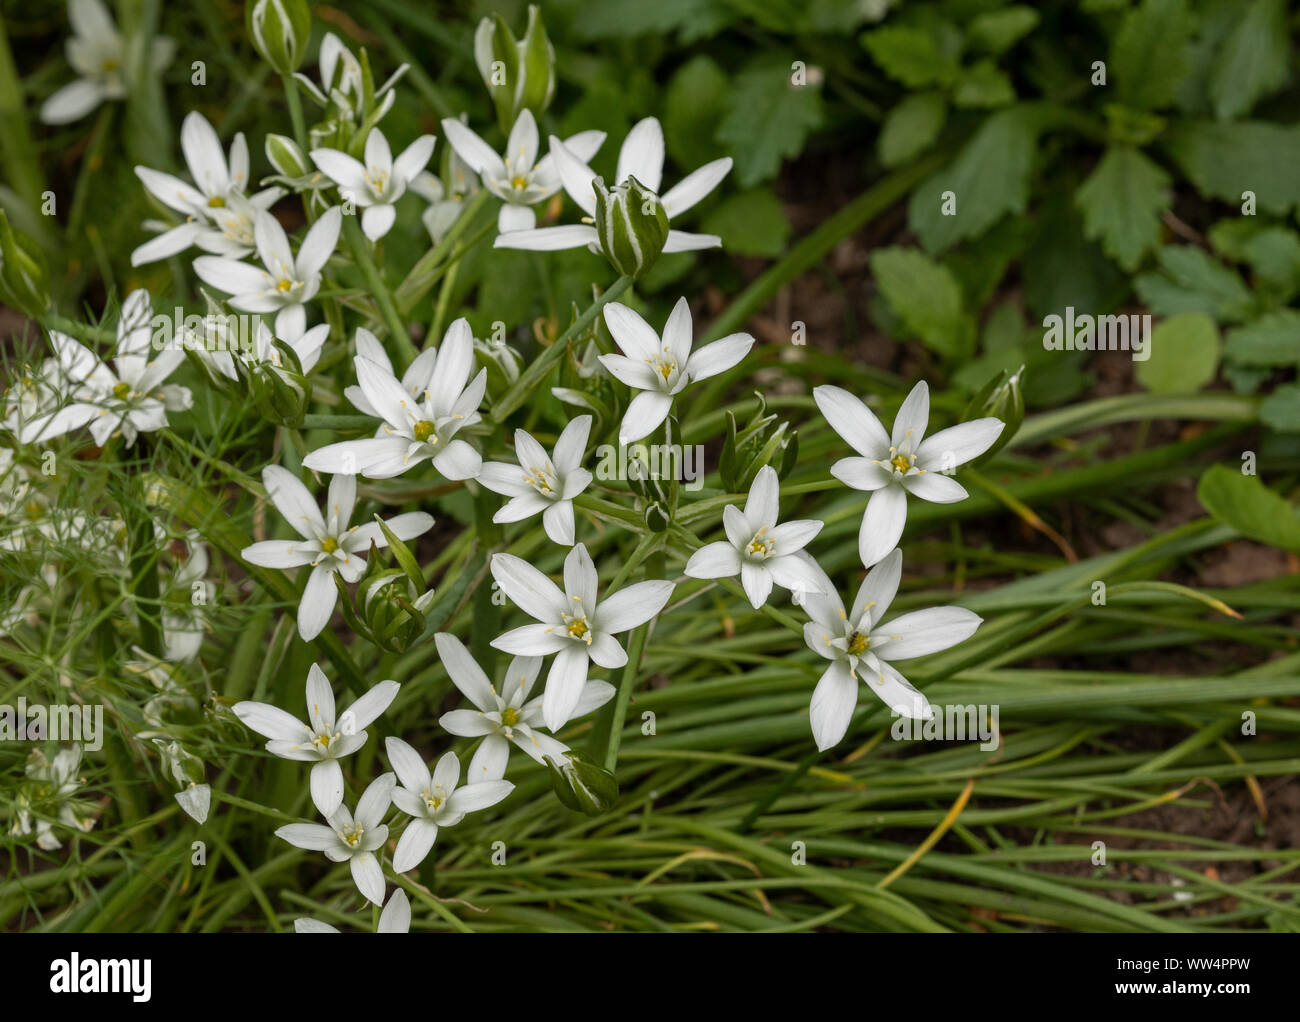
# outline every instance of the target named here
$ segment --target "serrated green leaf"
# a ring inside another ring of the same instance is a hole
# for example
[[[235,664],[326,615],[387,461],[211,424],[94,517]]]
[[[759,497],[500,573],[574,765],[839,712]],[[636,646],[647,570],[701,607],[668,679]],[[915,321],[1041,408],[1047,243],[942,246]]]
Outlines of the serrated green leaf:
[[[1281,216],[1300,203],[1300,175],[1294,171],[1300,164],[1300,127],[1252,121],[1230,123],[1188,122],[1173,128],[1162,140],[1167,152],[1202,194],[1241,207],[1244,192],[1253,192],[1259,209]]]
[[[1279,387],[1261,402],[1259,412],[1262,421],[1276,431],[1286,433],[1300,433],[1300,385],[1290,383]]]
[[[1184,79],[1191,70],[1188,44],[1192,33],[1193,21],[1186,0],[1144,0],[1141,4],[1127,13],[1112,43],[1109,72],[1119,98],[1125,105],[1150,110],[1165,107],[1172,103]]]
[[[1014,102],[1016,95],[1010,77],[990,60],[982,60],[962,70],[953,91],[953,104],[959,108],[993,108]]]
[[[883,166],[893,168],[909,162],[931,147],[942,131],[946,118],[947,106],[944,94],[938,91],[910,93],[890,110],[882,126],[877,142],[878,156]]]
[[[951,272],[915,249],[897,248],[877,249],[870,257],[870,269],[879,289],[891,308],[908,330],[921,341],[943,356],[953,358],[967,355],[972,348],[973,327],[963,310],[960,287]]]
[[[862,34],[861,41],[874,60],[886,74],[910,88],[952,84],[957,75],[958,65],[942,51],[935,34],[921,27],[905,25],[887,25]]]
[[[1254,309],[1254,298],[1237,273],[1224,266],[1203,250],[1189,245],[1172,245],[1162,248],[1158,257],[1162,272],[1143,274],[1136,279],[1135,286],[1139,295],[1156,315],[1171,316],[1193,311],[1203,312],[1223,321],[1241,321],[1250,317]]]
[[[1238,21],[1216,56],[1210,73],[1209,88],[1216,116],[1221,120],[1228,120],[1248,112],[1259,99],[1276,91],[1286,83],[1290,50],[1285,7],[1282,0],[1253,0],[1244,16]]]
[[[1214,465],[1200,479],[1197,494],[1202,505],[1217,519],[1236,529],[1246,537],[1288,550],[1300,551],[1300,521],[1295,508],[1279,495],[1270,489],[1257,477],[1223,465]]]
[[[783,159],[798,155],[809,132],[822,123],[823,107],[819,86],[814,84],[794,85],[791,78],[790,62],[764,58],[737,76],[730,93],[727,112],[718,129],[717,138],[729,146],[735,160],[735,178],[742,187],[749,187],[775,176]]]
[[[1225,345],[1225,357],[1238,365],[1270,367],[1292,365],[1300,365],[1300,311],[1284,309],[1266,315],[1251,323],[1228,332]]]
[[[1030,176],[1039,124],[1031,109],[1019,105],[993,114],[963,148],[951,165],[940,170],[918,186],[909,203],[909,224],[919,237],[924,248],[931,253],[939,252],[962,240],[979,236],[1008,213],[1024,214],[1028,201]],[[953,192],[956,203],[955,215],[943,214],[944,192]]]
[[[1038,25],[1040,17],[1037,11],[1030,7],[1021,5],[1014,5],[1002,9],[983,13],[972,19],[967,27],[967,36],[971,46],[997,56],[1009,49]]]
[[[1196,393],[1214,378],[1217,371],[1221,346],[1218,328],[1213,319],[1204,313],[1190,312],[1164,320],[1151,332],[1149,358],[1136,364],[1136,376],[1139,383],[1151,393],[1163,395]]]
[[[1144,256],[1160,243],[1161,212],[1168,207],[1170,178],[1161,168],[1137,150],[1126,146],[1110,146],[1090,177],[1077,190],[1075,198],[1083,215],[1085,236],[1100,242],[1104,251],[1126,270],[1133,271],[1142,261]]]

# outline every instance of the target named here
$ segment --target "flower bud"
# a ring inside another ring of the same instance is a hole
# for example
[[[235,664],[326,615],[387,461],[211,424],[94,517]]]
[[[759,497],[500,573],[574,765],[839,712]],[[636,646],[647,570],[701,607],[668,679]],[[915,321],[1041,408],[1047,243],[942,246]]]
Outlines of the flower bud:
[[[293,139],[277,134],[267,134],[265,149],[268,160],[280,175],[290,179],[301,178],[314,173],[301,149]]]
[[[250,392],[255,406],[269,422],[293,428],[301,428],[312,398],[312,385],[302,371],[297,356],[289,346],[277,340],[275,343],[281,354],[281,365],[277,366],[270,363],[255,363],[247,367]]]
[[[0,208],[0,301],[34,318],[41,316],[49,306],[48,276],[43,258],[38,247],[30,238],[12,229],[5,213]]]
[[[668,235],[669,220],[658,196],[632,177],[610,189],[606,188],[602,179],[598,177],[592,182],[596,193],[595,224],[601,248],[618,273],[639,278],[653,266],[662,251]]]
[[[963,421],[985,417],[994,417],[1004,422],[1005,426],[995,442],[986,452],[968,463],[971,468],[989,460],[1008,444],[1018,431],[1024,419],[1025,409],[1022,388],[1022,379],[1025,369],[1023,365],[1012,374],[1003,369],[988,381],[972,398],[963,414]]]
[[[558,799],[568,808],[594,817],[611,808],[618,797],[618,784],[613,773],[586,761],[573,751],[565,751],[563,763],[551,757],[544,758],[551,775],[552,786]]]
[[[759,408],[745,428],[739,430],[733,413],[727,412],[728,428],[720,458],[719,469],[724,488],[729,492],[740,493],[748,491],[759,471],[769,464],[776,469],[779,478],[784,479],[794,467],[798,452],[797,433],[789,429],[789,422],[779,422],[774,414],[766,414],[764,398],[759,394]]]
[[[395,652],[405,652],[425,631],[425,614],[433,602],[435,594],[431,588],[421,594],[404,571],[390,569],[378,573],[363,583],[360,590],[362,618],[370,636],[377,646]]]
[[[522,359],[518,352],[503,340],[483,340],[476,337],[473,342],[475,356],[478,366],[487,370],[487,394],[489,403],[500,395],[518,380],[522,366]]]
[[[257,52],[281,75],[291,75],[296,71],[304,58],[311,31],[311,16],[306,0],[251,0],[246,7],[247,32]]]
[[[522,110],[529,109],[538,120],[553,98],[556,86],[555,53],[549,40],[539,8],[530,4],[528,25],[523,40],[516,40],[510,28],[499,15],[481,20],[475,35],[475,60],[495,106],[501,130],[508,134]]]

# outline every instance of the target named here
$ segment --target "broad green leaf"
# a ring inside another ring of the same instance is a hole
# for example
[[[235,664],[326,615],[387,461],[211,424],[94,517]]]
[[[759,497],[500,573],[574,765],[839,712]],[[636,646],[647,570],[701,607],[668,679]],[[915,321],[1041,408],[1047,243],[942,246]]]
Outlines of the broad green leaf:
[[[1285,214],[1300,202],[1300,175],[1294,171],[1300,164],[1300,127],[1253,121],[1230,123],[1188,122],[1173,128],[1163,139],[1164,148],[1201,193],[1207,197],[1220,199],[1240,208],[1244,202],[1243,192],[1254,193],[1259,210],[1279,215]]]
[[[1166,107],[1172,103],[1182,82],[1191,69],[1188,46],[1194,22],[1185,0],[1145,0],[1127,13],[1112,43],[1109,72],[1120,101],[1126,105],[1148,110]]]
[[[1251,323],[1228,332],[1225,345],[1225,356],[1231,361],[1240,365],[1269,367],[1293,365],[1300,366],[1300,310],[1284,309],[1266,315]]]
[[[1136,149],[1125,146],[1110,146],[1092,174],[1076,192],[1076,200],[1083,214],[1085,236],[1100,241],[1104,251],[1126,270],[1132,271],[1141,263],[1145,254],[1159,244],[1161,228],[1161,212],[1168,207],[1170,178],[1161,168]]]
[[[780,202],[768,188],[762,188],[730,196],[706,216],[699,227],[701,231],[722,237],[727,251],[740,255],[773,258],[784,251],[791,229]]]
[[[1149,358],[1136,364],[1136,376],[1139,383],[1151,393],[1163,395],[1196,393],[1214,378],[1218,366],[1221,345],[1218,328],[1213,319],[1203,313],[1189,312],[1165,320],[1155,327],[1149,339],[1150,349]]]
[[[763,58],[737,76],[730,91],[727,112],[717,131],[717,138],[728,145],[735,158],[735,179],[742,188],[776,176],[783,159],[799,155],[809,132],[822,124],[823,105],[819,87],[813,84],[793,85],[789,61]]]
[[[932,85],[946,85],[953,83],[959,67],[954,60],[942,51],[937,36],[924,28],[902,25],[887,25],[863,34],[862,44],[885,73],[909,88],[921,88]]]
[[[1052,181],[1048,195],[1036,213],[1028,246],[1021,264],[1026,303],[1038,321],[1051,314],[1062,314],[1067,306],[1100,314],[1107,314],[1116,308],[1129,294],[1129,282],[1096,243],[1084,237],[1081,215],[1070,199],[1071,189],[1064,181]]]
[[[932,349],[945,357],[957,357],[969,353],[973,339],[972,325],[963,312],[960,287],[950,271],[915,249],[897,247],[877,250],[870,257],[870,269],[880,291],[895,314],[910,332]]]
[[[953,104],[959,108],[989,108],[1007,105],[1017,98],[1009,76],[990,60],[982,60],[962,71],[953,90]]]
[[[1280,387],[1262,401],[1259,410],[1261,420],[1276,431],[1287,433],[1300,433],[1300,385],[1292,383]]]
[[[1239,321],[1249,318],[1254,309],[1254,297],[1236,272],[1224,266],[1203,250],[1190,245],[1172,245],[1162,248],[1158,257],[1162,272],[1143,274],[1136,279],[1135,286],[1139,295],[1156,315],[1172,316],[1191,311],[1204,312],[1220,320]]]
[[[878,155],[883,166],[891,168],[905,164],[930,148],[938,137],[945,123],[947,106],[944,94],[938,91],[910,93],[891,109],[885,119],[878,138]]]
[[[971,20],[967,27],[967,36],[971,46],[995,55],[1003,53],[1035,28],[1040,20],[1039,13],[1030,6],[1015,5],[981,14]]]
[[[1248,538],[1289,550],[1300,551],[1300,518],[1291,504],[1269,488],[1256,476],[1242,474],[1240,470],[1216,464],[1206,471],[1200,479],[1197,494],[1202,505],[1217,519],[1231,526]]]
[[[928,252],[940,252],[959,241],[981,235],[1007,213],[1024,214],[1028,201],[1030,177],[1039,123],[1032,110],[1019,105],[991,115],[951,163],[920,184],[909,201],[909,223]],[[954,215],[944,215],[945,192],[951,192],[956,205]]]
[[[663,114],[664,135],[669,154],[682,167],[698,167],[725,154],[715,140],[715,134],[726,109],[730,80],[714,60],[701,53],[678,68],[669,81],[665,92]]]
[[[1239,20],[1219,51],[1210,72],[1209,87],[1216,116],[1222,121],[1248,113],[1257,100],[1280,89],[1287,81],[1290,46],[1284,0],[1253,0],[1244,17]]]

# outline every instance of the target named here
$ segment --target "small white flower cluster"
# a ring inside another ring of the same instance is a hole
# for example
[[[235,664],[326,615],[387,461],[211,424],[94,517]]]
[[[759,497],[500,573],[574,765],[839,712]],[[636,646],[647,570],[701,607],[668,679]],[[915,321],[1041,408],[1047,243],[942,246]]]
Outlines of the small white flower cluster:
[[[439,631],[434,638],[441,664],[472,707],[445,712],[438,723],[451,735],[479,740],[461,785],[461,764],[451,751],[430,766],[412,746],[394,737],[385,742],[391,771],[372,780],[349,811],[340,761],[364,747],[369,727],[400,695],[397,681],[381,681],[337,715],[331,683],[315,664],[306,678],[306,722],[269,703],[240,701],[233,711],[280,758],[311,763],[309,794],[327,824],[290,823],[276,832],[283,840],[349,864],[358,891],[377,906],[385,902],[384,853],[392,805],[408,818],[391,857],[396,874],[413,869],[428,856],[440,829],[498,803],[514,789],[504,777],[512,744],[537,763],[560,762],[569,750],[554,734],[614,698],[612,685],[588,677],[592,666],[616,671],[629,663],[618,635],[651,622],[667,605],[676,583],[652,578],[600,593],[599,572],[579,534],[574,503],[594,479],[584,464],[594,416],[581,414],[562,427],[551,450],[519,428],[508,460],[485,461],[473,442],[487,388],[487,369],[475,370],[475,340],[462,317],[400,372],[373,333],[358,327],[352,364],[357,382],[342,391],[360,414],[379,421],[371,437],[330,442],[306,453],[303,468],[331,475],[323,508],[296,471],[271,463],[261,472],[266,495],[296,537],[255,541],[240,554],[247,564],[305,575],[296,617],[301,639],[313,641],[329,626],[342,585],[362,579],[370,549],[416,540],[435,525],[423,510],[354,525],[359,479],[397,478],[426,462],[447,481],[472,483],[507,498],[492,520],[508,524],[540,515],[546,537],[567,550],[562,587],[522,557],[496,552],[489,569],[500,590],[532,621],[499,634],[490,645],[512,657],[498,686],[457,637]],[[357,59],[331,34],[320,51],[321,89],[300,76],[337,125],[370,124],[359,157],[322,143],[307,153],[317,169],[276,179],[283,184],[248,195],[249,154],[242,134],[223,152],[214,128],[197,112],[186,116],[180,141],[193,183],[147,168],[136,168],[145,188],[184,221],[169,225],[132,255],[137,265],[198,248],[192,270],[234,309],[274,318],[274,331],[261,320],[250,352],[198,355],[214,381],[239,379],[236,360],[284,374],[281,351],[291,351],[299,378],[315,373],[330,327],[307,325],[351,206],[361,208],[361,233],[372,244],[388,234],[407,190],[430,199],[425,221],[433,238],[445,231],[474,184],[462,179],[448,192],[425,171],[436,140],[418,137],[396,156],[377,122],[392,104],[397,74],[368,98]],[[743,508],[727,505],[721,518],[726,539],[702,545],[685,563],[685,575],[699,579],[738,578],[754,609],[765,606],[775,585],[791,591],[811,619],[803,630],[807,646],[831,662],[811,696],[811,725],[820,750],[840,742],[850,725],[860,679],[900,715],[929,716],[929,705],[892,664],[958,644],[973,633],[981,619],[959,608],[921,610],[883,621],[899,585],[906,496],[947,503],[967,494],[946,472],[988,450],[1003,428],[996,418],[965,423],[927,436],[929,395],[924,381],[905,400],[890,434],[861,400],[836,387],[818,387],[813,396],[829,424],[858,452],[830,469],[847,486],[873,492],[862,523],[859,553],[868,572],[849,613],[806,548],[824,526],[817,520],[780,521],[779,472],[766,464],[756,473]],[[188,389],[164,383],[185,357],[179,346],[151,353],[150,296],[136,290],[123,303],[112,365],[66,334],[49,331],[55,357],[9,401],[4,421],[22,443],[45,442],[86,425],[99,446],[120,433],[127,446],[193,403]],[[500,155],[460,119],[443,120],[442,129],[455,154],[453,171],[501,200],[496,247],[542,250],[603,246],[592,223],[538,227],[534,208],[564,190],[587,218],[596,217],[600,185],[588,164],[606,139],[598,130],[555,138],[542,158],[535,114],[519,110]],[[683,296],[659,332],[629,306],[607,301],[602,318],[620,352],[598,355],[603,370],[633,392],[618,429],[619,443],[629,445],[660,430],[688,386],[738,366],[755,341],[739,332],[696,349],[690,307]],[[632,128],[618,154],[616,188],[633,182],[674,219],[708,195],[730,170],[729,158],[700,167],[659,198],[665,144],[659,122],[649,117]],[[166,616],[167,659],[184,662],[197,654],[205,623],[198,608]],[[301,195],[311,222],[296,250],[269,206],[289,192]],[[171,582],[179,588],[203,584],[207,551],[195,542]],[[664,253],[720,246],[716,237],[667,229]],[[399,890],[385,908],[383,929],[406,930],[411,907]],[[95,27],[97,0],[72,0],[79,37]],[[76,765],[61,761],[46,773],[63,792]],[[532,694],[547,657],[552,658],[541,695]],[[305,918],[300,931],[331,930]],[[103,46],[121,44],[103,29]],[[336,139],[337,126],[314,140]],[[110,75],[107,56],[95,74]]]

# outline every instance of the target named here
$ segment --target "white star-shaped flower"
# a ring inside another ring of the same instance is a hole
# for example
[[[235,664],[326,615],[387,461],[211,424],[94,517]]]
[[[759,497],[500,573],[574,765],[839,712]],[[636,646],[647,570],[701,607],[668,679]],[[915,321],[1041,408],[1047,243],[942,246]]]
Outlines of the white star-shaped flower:
[[[981,418],[953,426],[926,437],[929,413],[929,386],[922,380],[916,384],[899,409],[890,435],[863,401],[841,388],[823,385],[814,389],[814,399],[831,427],[860,455],[838,460],[829,471],[849,487],[872,492],[860,528],[859,549],[864,566],[870,567],[898,545],[906,520],[907,494],[935,503],[951,503],[967,498],[967,491],[946,473],[987,451],[1006,425],[994,417]]]
[[[344,714],[336,717],[335,701],[328,677],[314,663],[309,670],[305,689],[309,723],[304,723],[278,707],[262,702],[242,701],[234,705],[233,711],[248,728],[269,739],[265,750],[280,758],[313,763],[310,778],[311,796],[318,810],[327,817],[341,805],[345,783],[338,760],[360,749],[367,739],[366,728],[386,710],[398,693],[400,685],[392,680],[382,681],[356,700]]]
[[[536,216],[532,207],[554,195],[562,186],[554,156],[550,154],[538,161],[539,135],[533,114],[526,107],[518,116],[512,129],[503,155],[499,155],[478,135],[458,119],[448,118],[442,121],[443,131],[455,151],[480,178],[483,187],[504,201],[498,216],[498,231],[503,234],[511,231],[530,230],[536,226]],[[605,140],[605,132],[591,130],[579,133],[565,140],[564,145],[575,158],[584,163],[592,159]]]
[[[625,445],[648,436],[668,417],[675,396],[690,383],[714,376],[735,366],[747,355],[755,340],[747,333],[732,334],[692,352],[693,340],[692,318],[687,300],[683,296],[677,302],[665,325],[662,337],[635,311],[617,302],[610,302],[604,307],[603,314],[611,335],[623,354],[599,355],[599,362],[615,377],[639,393],[630,402],[620,426],[619,441]]]
[[[743,512],[734,505],[727,505],[722,515],[728,540],[705,545],[692,555],[685,568],[685,575],[701,579],[741,576],[743,588],[756,610],[766,603],[774,583],[801,597],[820,588],[820,572],[802,550],[819,532],[825,523],[815,520],[797,520],[778,525],[779,501],[779,478],[772,466],[764,466],[757,474],[751,487]]]
[[[625,666],[628,656],[614,636],[648,621],[664,609],[675,583],[655,580],[634,583],[597,602],[598,574],[584,544],[577,544],[564,561],[565,592],[560,590],[546,575],[517,556],[501,553],[495,554],[490,565],[494,579],[509,598],[538,622],[511,630],[492,642],[493,647],[516,656],[542,656],[556,654],[548,676],[542,707],[544,723],[555,732],[574,716],[585,692],[590,664],[612,669]]]
[[[541,765],[548,757],[561,762],[569,746],[543,732],[542,697],[529,698],[543,661],[541,657],[514,657],[507,668],[499,693],[461,641],[449,633],[439,632],[434,635],[439,655],[453,683],[477,709],[451,710],[439,719],[440,727],[452,734],[463,737],[483,737],[467,769],[467,780],[475,782],[498,779],[504,776],[512,743]],[[579,717],[605,704],[616,692],[607,681],[587,680],[572,716]]]
[[[593,420],[591,415],[581,415],[569,422],[556,441],[553,459],[527,431],[518,428],[515,435],[516,464],[493,462],[483,464],[477,480],[488,489],[511,498],[494,516],[493,521],[499,523],[520,521],[541,512],[546,533],[553,542],[570,547],[575,541],[573,498],[585,490],[592,480],[592,473],[581,466]]]
[[[399,840],[394,854],[393,867],[396,872],[405,872],[418,866],[431,850],[441,827],[455,826],[467,813],[484,809],[496,804],[509,795],[514,788],[513,783],[499,779],[474,782],[458,787],[460,772],[459,760],[453,751],[442,754],[431,773],[417,752],[406,742],[391,737],[386,740],[386,753],[402,785],[392,792],[393,803],[412,818]]]
[[[867,573],[849,614],[828,580],[804,598],[803,607],[811,619],[804,627],[806,645],[830,662],[814,691],[810,707],[811,727],[819,749],[830,748],[843,738],[856,706],[859,680],[865,683],[882,701],[901,716],[926,720],[933,714],[927,699],[892,666],[892,661],[916,658],[954,646],[974,633],[983,619],[967,609],[955,607],[933,608],[907,613],[881,624],[895,596],[901,576],[902,554],[895,548]]]
[[[298,540],[267,540],[254,543],[240,552],[247,562],[268,568],[291,569],[307,564],[312,567],[298,607],[298,631],[307,642],[316,637],[327,624],[335,606],[338,593],[332,575],[337,571],[346,583],[356,582],[365,570],[365,557],[371,544],[383,548],[388,542],[376,521],[349,527],[356,496],[355,475],[334,475],[329,486],[326,512],[323,516],[310,492],[294,474],[275,464],[263,470],[263,481],[272,503],[302,539]],[[407,541],[425,533],[435,522],[426,512],[408,512],[389,519],[384,523],[400,540]]]

